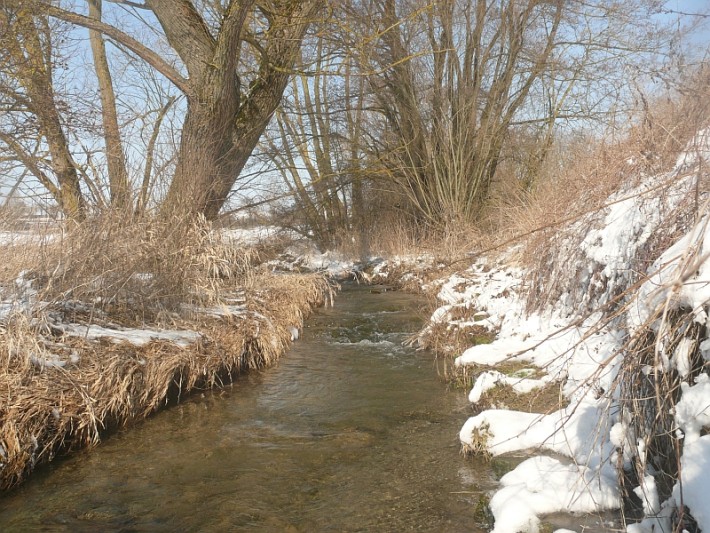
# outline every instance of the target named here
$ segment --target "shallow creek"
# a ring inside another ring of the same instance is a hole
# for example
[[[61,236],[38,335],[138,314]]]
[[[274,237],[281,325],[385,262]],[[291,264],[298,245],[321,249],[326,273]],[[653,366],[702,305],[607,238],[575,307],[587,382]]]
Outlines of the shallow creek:
[[[474,515],[481,491],[496,485],[489,463],[460,456],[457,432],[470,411],[463,391],[450,390],[438,377],[431,354],[402,346],[402,342],[422,325],[418,297],[397,292],[377,294],[365,287],[346,287],[333,308],[320,310],[308,322],[301,338],[274,368],[240,377],[228,388],[193,397],[107,439],[99,447],[57,462],[35,473],[24,486],[0,498],[0,531],[486,531]]]

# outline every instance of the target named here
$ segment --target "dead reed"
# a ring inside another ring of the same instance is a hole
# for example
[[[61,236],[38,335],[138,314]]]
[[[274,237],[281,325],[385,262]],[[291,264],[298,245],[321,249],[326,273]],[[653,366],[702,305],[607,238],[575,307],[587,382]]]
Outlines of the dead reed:
[[[192,390],[222,385],[242,372],[268,366],[284,353],[309,312],[332,296],[331,286],[324,278],[314,275],[276,275],[253,268],[251,252],[230,248],[201,221],[181,229],[150,220],[120,229],[113,221],[94,221],[95,226],[72,228],[30,261],[19,261],[15,269],[31,270],[32,290],[21,295],[24,304],[4,318],[0,327],[0,491],[18,485],[38,466],[61,454],[98,443],[102,436],[113,429],[145,417]],[[116,323],[197,331],[197,341],[186,346],[160,339],[138,346],[105,338],[92,339],[66,335],[57,325],[67,320],[116,328]],[[19,273],[7,271],[5,286]],[[239,305],[230,307],[238,296]]]

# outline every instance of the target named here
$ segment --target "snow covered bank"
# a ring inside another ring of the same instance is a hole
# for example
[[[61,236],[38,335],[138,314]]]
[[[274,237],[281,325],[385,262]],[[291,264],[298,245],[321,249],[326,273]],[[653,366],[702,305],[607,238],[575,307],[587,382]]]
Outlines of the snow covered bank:
[[[456,367],[476,377],[469,398],[475,404],[496,387],[506,385],[522,395],[556,381],[567,406],[541,414],[489,408],[468,419],[459,435],[465,450],[497,455],[526,450],[532,455],[500,480],[501,487],[490,500],[496,533],[539,532],[545,514],[561,512],[592,513],[620,507],[623,494],[629,494],[646,516],[641,523],[627,525],[630,533],[673,532],[677,526],[697,523],[697,530],[710,531],[710,483],[705,475],[710,459],[710,441],[705,433],[710,427],[710,339],[708,335],[710,304],[710,214],[707,202],[707,184],[701,168],[709,163],[709,133],[701,131],[668,174],[636,177],[636,183],[614,193],[601,211],[588,214],[558,230],[534,258],[516,263],[512,258],[531,249],[511,250],[496,258],[489,257],[439,283],[438,298],[441,304],[422,333],[424,344],[436,328],[454,331],[469,328],[491,332],[493,341],[469,347],[455,359]],[[524,374],[507,375],[495,368],[520,360],[539,369],[534,379]]]
[[[323,274],[329,278],[338,281],[352,280],[369,284],[381,284],[418,290],[432,274],[444,266],[435,264],[435,260],[431,255],[421,254],[397,255],[385,258],[377,255],[372,255],[364,259],[356,259],[344,252],[329,250],[322,252],[311,242],[301,239],[289,244],[278,257],[265,263],[267,269],[278,272],[311,272]]]

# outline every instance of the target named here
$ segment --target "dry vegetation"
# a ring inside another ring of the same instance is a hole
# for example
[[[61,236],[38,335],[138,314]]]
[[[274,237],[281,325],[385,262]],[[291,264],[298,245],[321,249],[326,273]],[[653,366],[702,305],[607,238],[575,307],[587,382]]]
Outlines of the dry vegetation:
[[[525,288],[529,310],[540,310],[557,301],[563,294],[571,295],[573,307],[584,317],[600,311],[604,317],[598,327],[614,323],[624,329],[623,314],[638,296],[639,286],[649,279],[649,269],[657,258],[696,222],[710,213],[707,202],[710,178],[706,169],[684,169],[673,171],[680,153],[692,142],[699,130],[710,126],[710,70],[703,68],[673,94],[648,102],[641,98],[640,120],[622,140],[602,142],[586,138],[571,139],[552,147],[534,182],[525,190],[514,172],[502,173],[482,226],[500,238],[483,250],[492,251],[518,245],[515,257],[529,274]],[[679,476],[681,444],[676,437],[673,408],[681,396],[681,382],[690,383],[709,367],[702,356],[699,343],[707,336],[706,326],[698,323],[692,308],[667,312],[677,287],[643,325],[630,333],[620,352],[624,359],[613,390],[604,393],[619,398],[620,418],[628,424],[632,434],[644,440],[647,456],[633,458],[633,468],[622,473],[621,481],[627,502],[634,498],[633,490],[648,470],[655,471],[661,502],[669,496]],[[693,186],[682,188],[684,196],[670,209],[661,213],[653,232],[632,259],[630,270],[602,274],[605,265],[597,265],[584,255],[580,245],[590,229],[602,224],[611,197],[623,198],[651,176],[661,176],[658,186],[647,192],[648,198],[664,198],[693,172]],[[476,409],[484,409],[501,405],[518,410],[543,413],[565,406],[556,383],[526,395],[518,395],[509,387],[497,387],[484,394]],[[463,348],[476,343],[457,328],[440,323],[428,333],[428,345],[439,352],[460,354]],[[660,372],[662,353],[673,355],[680,350],[689,352],[687,376],[670,367]],[[703,259],[690,252],[678,269],[691,277]],[[454,378],[469,385],[484,368],[474,367],[453,374]],[[484,430],[474,434],[474,446],[466,451],[486,455],[486,435]],[[593,270],[588,281],[580,270],[582,264]],[[610,297],[604,295],[611,282],[619,285]]]
[[[559,382],[552,382],[540,388],[526,393],[517,393],[512,386],[500,385],[484,393],[481,399],[476,405],[475,413],[479,413],[488,409],[506,409],[530,413],[549,414],[554,411],[565,408],[569,403],[562,395]]]
[[[35,467],[52,459],[55,455],[97,443],[105,432],[147,415],[194,389],[221,385],[243,371],[268,366],[284,353],[292,339],[292,328],[300,328],[307,313],[331,296],[331,287],[323,277],[311,275],[273,275],[253,267],[253,254],[227,245],[202,222],[182,225],[153,221],[124,225],[115,220],[105,219],[84,224],[37,245],[6,247],[1,286],[18,290],[15,282],[22,271],[22,285],[31,283],[37,294],[28,301],[26,293],[15,296],[25,298],[25,306],[11,313],[0,327],[0,490],[19,484]],[[66,321],[120,328],[117,324],[198,331],[197,342],[181,345],[165,340],[154,340],[142,346],[104,339],[93,340],[65,335],[59,326]]]
[[[495,337],[495,333],[478,323],[489,315],[465,304],[461,304],[452,306],[447,315],[447,320],[431,323],[419,336],[418,343],[422,348],[431,350],[436,354],[449,358],[459,356],[466,348],[476,345],[490,343]]]
[[[598,212],[606,206],[610,195],[623,188],[629,188],[647,177],[665,172],[672,168],[680,151],[684,149],[700,129],[708,126],[707,121],[710,116],[710,67],[703,65],[685,79],[678,81],[662,95],[647,97],[640,92],[638,108],[628,120],[633,125],[616,137],[601,138],[585,134],[559,135],[546,152],[544,159],[535,166],[533,179],[521,179],[521,174],[525,174],[525,164],[517,160],[516,151],[520,148],[513,142],[502,162],[482,225],[482,231],[497,234],[491,247],[496,249],[512,243],[523,242],[525,247],[521,257],[532,267],[538,267],[537,260],[554,247],[560,229],[588,214]],[[670,176],[669,186],[681,176]]]
[[[503,224],[512,238],[522,235],[525,239],[519,258],[531,273],[527,281],[528,307],[540,310],[564,294],[571,295],[579,312],[588,315],[601,311],[605,317],[599,327],[619,320],[639,296],[639,287],[650,278],[653,262],[698,221],[710,214],[707,197],[710,186],[710,176],[704,168],[686,170],[681,166],[674,170],[680,152],[692,144],[699,130],[710,126],[710,70],[705,66],[672,94],[649,102],[642,98],[641,120],[621,142],[600,144],[573,143],[567,163],[542,174],[542,178],[527,195],[523,208],[506,212]],[[648,470],[655,471],[661,502],[669,497],[679,475],[681,444],[675,434],[674,406],[680,398],[682,382],[691,383],[709,367],[701,354],[700,343],[707,335],[706,326],[699,324],[693,309],[668,311],[679,287],[675,287],[644,323],[629,333],[629,337],[620,350],[623,360],[612,394],[618,394],[621,410],[620,419],[628,423],[632,433],[644,442],[647,453],[644,457],[634,456],[633,469],[623,473],[621,481],[627,498],[634,498],[632,490]],[[650,176],[662,176],[661,183],[648,193],[648,198],[665,198],[682,181],[692,176],[692,187],[681,189],[684,195],[672,209],[662,212],[652,234],[631,260],[631,270],[602,275],[603,266],[591,264],[593,270],[590,281],[582,282],[577,266],[584,260],[579,247],[588,230],[603,220],[603,212],[614,192],[622,196]],[[694,242],[678,268],[688,277],[697,271],[703,258],[696,256],[699,244]],[[689,353],[686,376],[667,363],[662,371],[662,353],[677,354],[679,350]],[[619,285],[609,299],[601,298],[611,282]]]
[[[234,247],[223,241],[202,217],[194,220],[171,219],[148,219],[126,224],[121,217],[111,215],[89,221],[55,235],[48,244],[40,249],[34,265],[24,271],[34,279],[44,301],[78,300],[115,317],[139,308],[146,313],[145,319],[153,321],[161,311],[177,311],[182,304],[216,304],[231,291],[251,283],[252,267],[256,258],[253,250]]]
[[[492,236],[484,234],[478,226],[472,223],[453,223],[437,231],[433,231],[414,225],[406,219],[391,219],[386,216],[381,219],[372,221],[369,233],[371,252],[387,257],[422,255],[427,255],[433,258],[435,262],[449,264],[465,260],[468,254],[476,250],[489,246],[492,242]]]

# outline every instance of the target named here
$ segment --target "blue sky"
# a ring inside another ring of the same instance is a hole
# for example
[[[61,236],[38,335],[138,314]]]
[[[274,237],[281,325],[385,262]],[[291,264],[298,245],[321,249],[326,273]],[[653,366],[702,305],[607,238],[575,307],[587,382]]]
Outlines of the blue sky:
[[[710,41],[710,0],[668,0],[665,5],[668,9],[678,13],[690,14],[709,15],[709,16],[699,18],[704,20],[703,26],[692,35],[688,44],[697,45],[698,51],[707,51]],[[667,16],[675,18],[679,15],[672,13]]]

